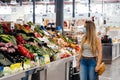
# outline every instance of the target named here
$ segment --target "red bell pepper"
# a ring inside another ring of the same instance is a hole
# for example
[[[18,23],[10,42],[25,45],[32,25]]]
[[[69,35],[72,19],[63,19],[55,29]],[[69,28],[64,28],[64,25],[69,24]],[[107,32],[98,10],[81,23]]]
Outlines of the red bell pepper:
[[[19,34],[15,36],[16,40],[18,44],[25,44],[26,42],[21,35],[20,36]]]
[[[28,58],[33,59],[34,57],[34,55],[25,47],[21,44],[19,45],[18,46],[18,51],[24,56]]]
[[[75,47],[76,52],[81,50],[80,49],[80,48],[77,44]]]
[[[25,28],[30,31],[30,29],[31,29],[29,25],[24,25]]]

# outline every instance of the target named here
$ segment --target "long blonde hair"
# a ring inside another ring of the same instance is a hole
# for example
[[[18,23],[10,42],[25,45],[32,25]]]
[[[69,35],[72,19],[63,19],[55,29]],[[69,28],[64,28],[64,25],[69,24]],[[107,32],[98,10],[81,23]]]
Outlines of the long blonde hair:
[[[86,28],[86,32],[85,35],[82,40],[81,44],[82,48],[81,46],[83,52],[83,45],[86,41],[88,43],[91,49],[93,54],[95,55],[97,51],[97,38],[96,31],[96,27],[94,23],[95,22],[89,21],[85,21],[84,27]]]

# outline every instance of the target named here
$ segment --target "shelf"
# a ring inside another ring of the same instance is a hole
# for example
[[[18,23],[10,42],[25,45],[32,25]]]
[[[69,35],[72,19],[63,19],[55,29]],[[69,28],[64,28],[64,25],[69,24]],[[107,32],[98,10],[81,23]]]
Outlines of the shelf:
[[[22,78],[23,77],[25,77],[25,72],[23,70],[22,72],[18,72],[11,75],[7,75],[1,78],[0,79],[1,80],[17,80],[18,78],[18,80]]]
[[[20,72],[12,73],[11,75],[7,75],[0,78],[0,80],[18,80],[26,76],[26,75],[30,75],[34,73],[38,68],[39,67],[35,67],[33,68],[29,68],[31,69],[24,70]]]
[[[53,74],[57,75],[56,76],[56,78],[59,78],[57,77],[61,75],[63,78],[67,77],[65,73],[66,72],[65,67],[66,69],[66,63],[68,63],[73,60],[73,56],[71,57],[66,58],[51,62],[50,63],[40,67],[37,66],[26,70],[20,71],[22,72],[17,72],[13,74],[4,76],[0,78],[0,80],[21,80],[21,78],[27,77],[25,76],[31,77],[31,75],[36,73],[39,72],[41,74],[40,72],[43,71],[43,72],[42,76],[39,75],[41,80],[41,78],[43,78],[46,80],[53,80],[54,78],[55,80],[54,75],[51,75]],[[60,70],[58,73],[57,69],[61,69]],[[46,79],[46,77],[51,77],[49,78]],[[51,72],[52,70],[52,74],[51,74]],[[60,75],[58,75],[59,73]]]

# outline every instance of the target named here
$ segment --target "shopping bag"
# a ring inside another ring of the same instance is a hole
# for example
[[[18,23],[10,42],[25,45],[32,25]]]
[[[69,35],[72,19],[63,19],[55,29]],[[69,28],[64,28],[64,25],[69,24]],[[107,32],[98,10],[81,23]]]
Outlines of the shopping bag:
[[[104,72],[106,68],[105,63],[103,61],[100,65],[100,67],[98,71],[98,75],[102,75]]]

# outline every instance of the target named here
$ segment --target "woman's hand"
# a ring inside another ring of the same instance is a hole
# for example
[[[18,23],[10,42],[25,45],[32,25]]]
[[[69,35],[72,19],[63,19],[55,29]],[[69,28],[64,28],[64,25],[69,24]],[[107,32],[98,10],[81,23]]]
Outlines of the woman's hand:
[[[97,73],[100,67],[98,66],[97,67],[96,65],[95,70]]]
[[[76,69],[78,72],[79,68],[79,62],[77,62],[76,65]]]

